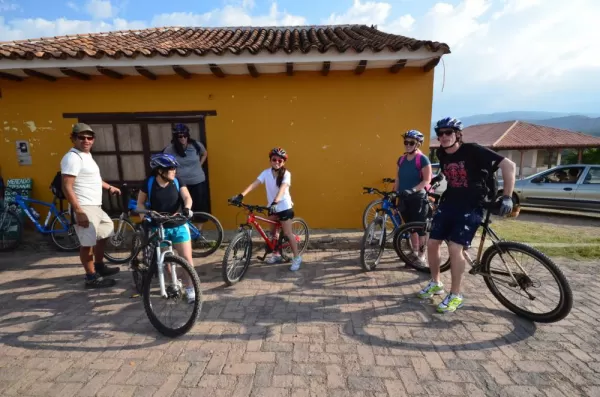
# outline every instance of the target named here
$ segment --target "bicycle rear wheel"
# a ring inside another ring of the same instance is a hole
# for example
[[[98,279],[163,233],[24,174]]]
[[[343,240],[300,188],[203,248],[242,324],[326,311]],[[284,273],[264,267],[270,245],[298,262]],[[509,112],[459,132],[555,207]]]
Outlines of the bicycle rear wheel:
[[[298,254],[301,255],[307,250],[310,234],[309,229],[307,223],[301,218],[294,218],[292,221],[292,231],[296,239],[297,244],[298,248]],[[279,240],[279,247],[281,247],[281,252],[282,258],[286,261],[293,257],[293,253],[289,242],[287,236],[284,235],[283,231],[280,231]]]
[[[481,263],[481,271],[485,282],[491,293],[497,298],[499,302],[511,311],[520,316],[535,322],[548,323],[559,321],[563,319],[570,313],[573,303],[573,297],[571,288],[563,273],[552,260],[536,249],[528,245],[516,242],[503,241],[491,246],[484,252]],[[529,262],[533,267],[537,264],[549,274],[547,284],[543,283],[542,278],[533,275],[532,269],[527,270]],[[547,299],[543,294],[542,288],[549,293],[559,295],[554,299]],[[497,259],[497,263],[492,263],[493,259]],[[512,292],[511,298],[506,295]],[[510,275],[511,271],[515,279]],[[508,266],[510,272],[506,271]]]
[[[50,227],[51,231],[50,235],[53,243],[59,250],[66,251],[75,251],[79,249],[80,243],[77,235],[75,231],[74,223],[72,221],[70,211],[64,211],[53,219]],[[63,231],[66,225],[67,231]]]
[[[120,264],[129,262],[131,260],[134,253],[134,247],[136,243],[137,233],[135,225],[130,221],[126,219],[112,218],[114,226],[114,234],[108,238],[105,248],[104,258],[111,262]]]
[[[210,214],[202,212],[194,213],[194,221],[202,221],[202,230],[198,229],[199,236],[192,240],[192,247],[194,251],[198,253],[200,257],[206,257],[212,254],[218,250],[222,244],[224,234],[222,226],[217,218]]]
[[[383,217],[376,217],[367,227],[361,239],[360,262],[364,271],[370,271],[375,270],[381,258],[385,248],[386,236],[387,231],[383,224]]]
[[[0,252],[10,251],[16,249],[20,244],[22,240],[22,223],[17,213],[11,210],[7,210],[0,213]]]
[[[201,310],[202,302],[202,296],[199,277],[193,267],[184,259],[175,255],[166,255],[164,261],[164,278],[167,297],[161,296],[157,269],[155,264],[150,274],[143,281],[143,298],[145,311],[152,325],[162,334],[169,337],[178,337],[188,332],[195,324]],[[179,277],[185,272],[191,281],[196,296],[192,303],[188,303],[185,287],[185,277]],[[175,266],[178,279],[178,285],[172,285],[170,270],[171,266]],[[163,313],[169,309],[174,309],[164,318],[160,318]],[[165,309],[159,309],[165,305]]]
[[[248,231],[242,231],[235,236],[230,243],[225,253],[222,264],[222,277],[225,283],[230,286],[240,281],[244,276],[250,264],[252,253],[252,241]]]
[[[425,232],[425,244],[426,246],[429,235],[426,222],[411,222],[400,226],[397,230],[393,242],[394,248],[400,259],[406,263],[406,265],[411,267],[420,272],[426,273],[430,273],[427,257],[423,262],[414,253],[416,250],[412,246],[410,235],[413,233],[421,233]],[[450,269],[451,265],[450,264],[449,254],[446,241],[442,244],[441,255],[441,261],[440,272],[444,272]]]

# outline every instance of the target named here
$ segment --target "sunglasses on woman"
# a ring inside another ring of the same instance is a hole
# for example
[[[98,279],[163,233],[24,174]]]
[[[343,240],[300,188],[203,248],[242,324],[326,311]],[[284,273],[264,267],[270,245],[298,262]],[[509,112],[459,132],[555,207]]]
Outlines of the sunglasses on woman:
[[[405,139],[404,144],[406,146],[412,146],[416,145],[416,142],[414,141],[406,141]]]
[[[284,162],[284,160],[282,159],[273,157],[272,159],[271,157],[271,162],[279,163],[280,164]]]
[[[188,138],[188,136],[183,134],[182,134],[178,135],[178,137],[179,139],[184,138]]]

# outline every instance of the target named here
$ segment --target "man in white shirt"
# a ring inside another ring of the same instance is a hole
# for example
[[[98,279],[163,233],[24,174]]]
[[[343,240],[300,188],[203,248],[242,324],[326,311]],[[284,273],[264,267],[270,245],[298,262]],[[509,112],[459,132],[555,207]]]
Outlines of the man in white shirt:
[[[90,152],[95,138],[95,133],[87,124],[79,123],[74,125],[71,136],[74,147],[61,159],[62,189],[74,213],[76,223],[75,230],[80,242],[80,258],[86,273],[85,288],[102,288],[114,286],[115,280],[102,278],[118,273],[120,269],[116,267],[110,268],[104,264],[103,258],[106,239],[112,235],[114,227],[111,219],[102,209],[102,189],[107,189],[110,194],[121,194],[120,190],[110,185],[102,180],[99,169]]]

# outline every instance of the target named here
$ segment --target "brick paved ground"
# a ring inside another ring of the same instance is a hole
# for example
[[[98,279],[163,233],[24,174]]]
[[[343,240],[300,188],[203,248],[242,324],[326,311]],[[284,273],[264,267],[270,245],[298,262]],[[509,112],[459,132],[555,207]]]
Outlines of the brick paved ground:
[[[157,334],[146,318],[140,299],[131,297],[130,274],[124,270],[118,278],[118,288],[107,291],[84,291],[76,256],[21,252],[0,256],[0,396],[191,396],[382,397],[439,395],[498,396],[600,396],[600,277],[594,264],[559,261],[576,293],[575,309],[565,321],[549,325],[534,324],[519,319],[498,304],[478,277],[466,276],[467,305],[454,315],[436,315],[433,304],[413,297],[426,278],[412,271],[398,268],[391,255],[376,273],[361,273],[356,251],[313,251],[306,255],[303,270],[292,275],[284,265],[256,265],[250,268],[247,278],[234,287],[225,288],[220,277],[219,255],[196,263],[203,282],[205,302],[200,322],[188,335],[173,341]]]

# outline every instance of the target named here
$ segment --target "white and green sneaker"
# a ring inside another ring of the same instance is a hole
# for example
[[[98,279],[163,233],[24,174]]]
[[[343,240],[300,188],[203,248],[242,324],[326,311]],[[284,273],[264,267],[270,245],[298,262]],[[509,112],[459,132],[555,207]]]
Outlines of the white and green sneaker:
[[[455,294],[450,292],[444,299],[437,307],[437,311],[441,313],[449,312],[453,312],[464,305],[464,298],[460,295]]]
[[[443,283],[436,283],[435,281],[431,280],[425,288],[423,289],[417,294],[419,298],[424,299],[430,298],[434,295],[441,295],[445,293],[444,289],[443,288]]]

